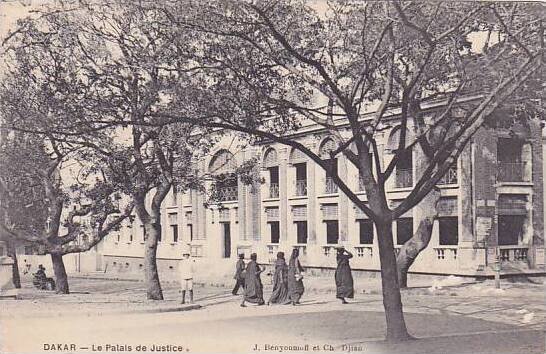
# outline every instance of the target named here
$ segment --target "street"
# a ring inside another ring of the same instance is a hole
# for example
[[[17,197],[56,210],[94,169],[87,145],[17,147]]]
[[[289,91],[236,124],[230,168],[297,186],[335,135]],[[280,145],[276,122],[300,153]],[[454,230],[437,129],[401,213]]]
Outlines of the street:
[[[2,352],[135,352],[139,351],[248,352],[325,351],[375,353],[544,353],[544,326],[545,310],[541,293],[542,287],[528,284],[512,284],[502,296],[488,296],[477,293],[472,285],[456,288],[449,296],[407,292],[404,297],[407,324],[411,334],[420,339],[400,344],[382,343],[385,327],[381,296],[360,294],[349,305],[343,305],[325,293],[310,293],[305,296],[301,306],[281,305],[239,307],[240,296],[233,296],[227,288],[201,287],[196,289],[196,301],[204,307],[199,310],[153,313],[139,311],[151,307],[158,308],[178,305],[176,285],[168,285],[165,290],[167,304],[160,304],[139,300],[142,283],[136,282],[74,280],[73,285],[74,294],[59,297],[51,294],[37,300],[7,300],[2,303]],[[32,293],[29,289],[25,289],[29,297]],[[92,289],[94,293],[85,293]]]

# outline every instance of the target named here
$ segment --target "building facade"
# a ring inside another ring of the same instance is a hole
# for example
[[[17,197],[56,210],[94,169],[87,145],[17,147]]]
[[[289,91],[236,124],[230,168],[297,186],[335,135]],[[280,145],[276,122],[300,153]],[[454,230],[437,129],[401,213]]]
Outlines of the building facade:
[[[343,245],[355,255],[351,263],[354,270],[377,271],[380,267],[376,231],[373,224],[337,187],[325,171],[297,150],[275,143],[266,143],[237,147],[235,137],[224,137],[200,167],[210,175],[229,175],[245,160],[257,157],[262,184],[246,185],[236,178],[215,182],[216,196],[214,203],[196,191],[170,193],[162,206],[162,234],[158,249],[158,268],[173,271],[185,248],[189,246],[192,256],[215,262],[235,259],[238,254],[256,252],[260,262],[272,263],[278,250],[288,252],[295,247],[300,249],[302,263],[308,267],[327,268],[336,267],[334,246]],[[541,127],[537,118],[524,125],[480,129],[438,186],[442,192],[430,245],[418,256],[410,271],[419,273],[492,276],[496,260],[504,273],[544,273],[543,153]],[[127,222],[120,232],[102,241],[103,266],[109,271],[134,273],[143,269],[144,230],[137,218]],[[421,152],[415,148],[397,167],[387,183],[387,194],[393,208],[409,194],[418,177],[416,167]],[[298,131],[297,140],[326,159],[338,143],[317,126],[308,125]],[[393,223],[394,242],[397,249],[410,238],[418,226],[422,212],[418,205]],[[342,155],[333,162],[341,178],[366,202],[366,195],[356,168]],[[377,138],[381,163],[388,164],[398,143],[396,129],[387,129]],[[410,138],[412,129],[407,127]]]

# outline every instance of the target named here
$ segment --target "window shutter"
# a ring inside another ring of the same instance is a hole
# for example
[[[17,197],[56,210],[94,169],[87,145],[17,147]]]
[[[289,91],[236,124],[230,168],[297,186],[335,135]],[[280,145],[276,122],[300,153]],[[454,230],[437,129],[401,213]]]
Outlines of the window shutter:
[[[306,220],[307,216],[307,206],[294,206],[292,207],[292,211],[293,219],[296,220]]]
[[[323,219],[326,220],[334,220],[338,219],[338,204],[322,204],[321,208],[323,213]]]

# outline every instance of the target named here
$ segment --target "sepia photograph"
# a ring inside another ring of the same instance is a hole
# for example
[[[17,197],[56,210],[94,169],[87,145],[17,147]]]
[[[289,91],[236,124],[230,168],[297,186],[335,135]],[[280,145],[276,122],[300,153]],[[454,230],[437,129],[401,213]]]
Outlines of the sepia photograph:
[[[544,184],[546,143],[545,80],[546,3],[535,1],[321,0],[0,0],[0,353],[161,353],[542,354],[546,353],[545,251],[544,232],[546,218]]]

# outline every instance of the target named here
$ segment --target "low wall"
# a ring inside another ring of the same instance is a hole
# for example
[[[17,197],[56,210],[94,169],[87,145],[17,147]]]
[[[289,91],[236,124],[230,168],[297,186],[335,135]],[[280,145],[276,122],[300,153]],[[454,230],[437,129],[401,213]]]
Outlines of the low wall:
[[[235,270],[236,259],[218,259],[194,258],[195,262],[195,281],[209,283],[232,281]],[[140,257],[104,256],[104,274],[119,278],[139,279],[144,280],[144,259]],[[157,258],[158,273],[162,282],[178,282],[178,269],[179,259],[165,259]]]
[[[12,274],[12,267],[14,262],[11,257],[3,256],[0,259],[0,293],[5,292],[3,291],[14,289]]]
[[[97,271],[98,266],[97,261],[99,256],[94,252],[85,252],[87,253],[75,254],[68,254],[63,256],[63,260],[67,273],[88,273]],[[18,265],[20,273],[22,277],[30,277],[38,270],[38,265],[42,264],[46,269],[46,274],[49,276],[53,276],[53,268],[50,255],[18,255]]]

